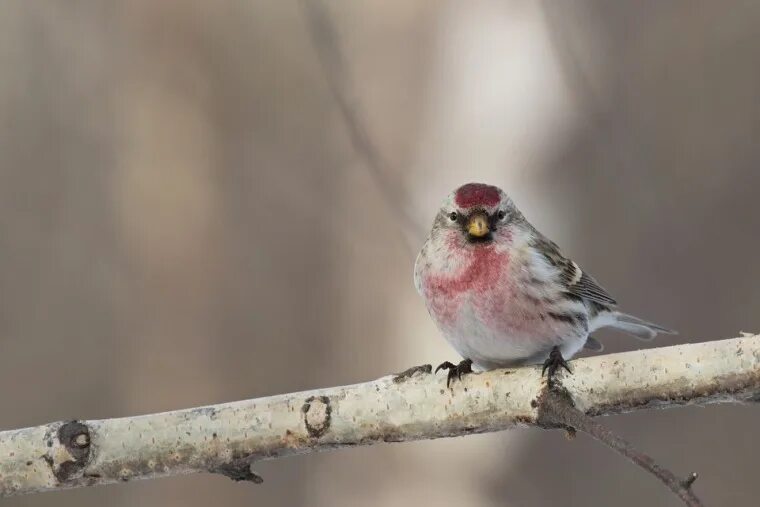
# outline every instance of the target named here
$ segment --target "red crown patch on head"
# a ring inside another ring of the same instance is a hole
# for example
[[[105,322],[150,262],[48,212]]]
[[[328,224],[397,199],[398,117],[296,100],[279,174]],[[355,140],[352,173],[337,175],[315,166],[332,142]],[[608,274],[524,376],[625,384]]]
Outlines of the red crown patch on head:
[[[488,207],[497,205],[500,201],[500,193],[498,188],[493,186],[479,183],[470,183],[462,186],[455,192],[455,203],[462,208],[468,208],[479,205]]]

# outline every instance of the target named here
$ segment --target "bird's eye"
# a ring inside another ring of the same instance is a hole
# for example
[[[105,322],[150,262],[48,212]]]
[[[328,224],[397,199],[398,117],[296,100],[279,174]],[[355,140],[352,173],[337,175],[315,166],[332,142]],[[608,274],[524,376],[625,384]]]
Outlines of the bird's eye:
[[[458,214],[455,212],[450,212],[448,216],[451,221],[456,221],[458,217]]]
[[[503,210],[499,210],[497,214],[498,218],[499,219],[501,220],[505,218],[506,214],[507,213]]]

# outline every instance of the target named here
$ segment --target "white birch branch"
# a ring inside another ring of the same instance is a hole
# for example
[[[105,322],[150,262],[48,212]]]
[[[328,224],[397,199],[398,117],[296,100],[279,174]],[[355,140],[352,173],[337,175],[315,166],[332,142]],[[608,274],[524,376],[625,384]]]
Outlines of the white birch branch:
[[[418,375],[397,383],[391,376],[367,383],[276,396],[156,414],[105,420],[58,422],[30,428],[0,432],[0,496],[5,496],[197,472],[221,473],[234,479],[261,481],[249,468],[254,461],[344,447],[437,438],[502,430],[517,425],[556,427],[541,411],[547,388],[537,366],[467,375],[447,389],[445,376]],[[760,401],[760,335],[593,357],[572,361],[573,375],[563,375],[561,385],[579,410],[593,416],[643,409],[720,402]]]

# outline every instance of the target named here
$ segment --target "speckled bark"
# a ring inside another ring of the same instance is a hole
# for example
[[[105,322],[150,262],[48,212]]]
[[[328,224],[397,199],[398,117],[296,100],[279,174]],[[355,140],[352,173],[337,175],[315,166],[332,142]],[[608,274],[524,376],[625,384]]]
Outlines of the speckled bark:
[[[349,446],[438,438],[501,430],[517,425],[547,426],[539,417],[546,382],[540,377],[540,369],[532,367],[468,375],[447,390],[445,377],[423,374],[395,383],[391,376],[367,383],[120,419],[59,422],[36,427],[0,432],[0,496],[198,472],[220,473],[236,480],[261,481],[250,469],[250,464],[259,460]],[[757,401],[760,396],[760,336],[749,337],[593,357],[571,362],[575,374],[562,377],[560,382],[578,409],[593,416],[649,408],[705,403]]]

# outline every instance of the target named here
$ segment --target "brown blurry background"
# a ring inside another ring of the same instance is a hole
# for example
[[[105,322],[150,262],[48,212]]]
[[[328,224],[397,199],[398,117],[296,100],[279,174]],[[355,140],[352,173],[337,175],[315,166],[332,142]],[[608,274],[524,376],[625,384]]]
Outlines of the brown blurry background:
[[[288,0],[204,2],[11,0],[0,6],[0,428],[7,429],[69,418],[98,418],[131,415],[369,380],[417,364],[455,358],[427,316],[412,284],[413,253],[423,241],[410,222],[428,224],[445,194],[464,181],[486,181],[506,188],[531,220],[595,275],[632,313],[681,330],[654,345],[721,338],[759,329],[760,223],[756,194],[760,188],[760,2],[658,1],[328,1],[326,14],[337,27],[352,95],[376,147],[389,164],[385,178],[405,201],[390,208],[364,158],[354,149],[316,53],[301,4]],[[493,506],[680,505],[662,485],[584,436],[568,443],[560,433],[525,429],[466,438],[373,447],[258,463],[264,485],[235,484],[220,476],[192,476],[8,499],[3,506],[259,505],[302,506],[470,505]],[[609,417],[605,423],[678,472],[700,471],[697,491],[710,506],[756,505],[758,407],[714,406]],[[602,335],[610,352],[643,346],[616,335]]]

